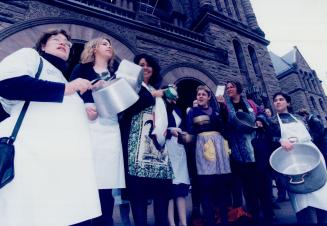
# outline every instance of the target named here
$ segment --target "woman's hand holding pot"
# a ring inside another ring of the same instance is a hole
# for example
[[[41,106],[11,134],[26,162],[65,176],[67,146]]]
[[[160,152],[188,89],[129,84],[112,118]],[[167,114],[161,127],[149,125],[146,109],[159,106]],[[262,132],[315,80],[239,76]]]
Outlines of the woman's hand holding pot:
[[[287,139],[281,139],[280,142],[281,146],[288,151],[291,151],[293,147],[293,142],[292,142]]]
[[[171,134],[175,137],[178,137],[179,133],[182,133],[182,130],[179,128],[173,128],[171,129],[170,130]]]
[[[104,80],[99,80],[94,83],[92,83],[92,80],[91,83],[93,84],[92,89],[98,89],[104,87],[108,82]]]
[[[65,85],[65,90],[64,94],[67,95],[71,95],[75,93],[76,92],[80,92],[78,93],[82,94],[86,91],[91,89],[92,87],[92,85],[90,81],[85,79],[79,78],[76,79],[70,82]]]
[[[86,108],[86,112],[89,120],[92,121],[94,121],[98,116],[98,114],[95,107],[93,106],[87,106]]]
[[[164,93],[164,90],[162,89],[158,89],[160,90],[153,90],[151,93],[153,97],[163,97]]]

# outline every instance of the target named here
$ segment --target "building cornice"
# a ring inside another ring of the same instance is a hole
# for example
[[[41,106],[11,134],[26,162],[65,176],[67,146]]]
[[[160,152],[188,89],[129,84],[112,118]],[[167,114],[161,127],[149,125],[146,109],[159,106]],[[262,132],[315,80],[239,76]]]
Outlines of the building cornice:
[[[297,88],[293,90],[288,92],[290,94],[300,91],[304,92],[305,94],[306,92],[311,96],[316,96],[324,98],[324,95],[323,94],[319,94],[303,88]],[[309,97],[307,94],[305,95]]]
[[[259,35],[255,32],[251,30],[247,27],[246,26],[223,15],[218,14],[218,13],[207,12],[205,13],[198,18],[200,18],[194,28],[195,31],[202,30],[206,25],[210,23],[214,23],[222,26],[228,29],[236,32],[241,34],[266,46],[269,45],[270,42],[263,37]]]
[[[293,67],[283,72],[276,76],[278,80],[283,78],[287,76],[292,73],[299,74],[297,70],[295,70],[297,69]]]
[[[225,52],[220,51],[220,49],[216,48],[205,48],[206,52],[208,52],[208,55],[205,56],[205,58],[222,63],[227,65],[229,64],[227,52],[223,51]],[[170,45],[151,39],[139,36],[137,36],[138,41],[139,40],[143,40],[149,43],[153,43],[164,47],[171,48],[178,50],[182,52],[188,53],[201,57],[201,58],[204,57],[203,54],[197,52],[190,48],[184,48]]]

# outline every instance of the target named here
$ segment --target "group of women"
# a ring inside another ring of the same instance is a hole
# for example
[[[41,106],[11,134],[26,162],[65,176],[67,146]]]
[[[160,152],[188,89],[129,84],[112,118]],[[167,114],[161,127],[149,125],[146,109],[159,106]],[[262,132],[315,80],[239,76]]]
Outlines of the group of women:
[[[146,54],[137,55],[133,62],[143,67],[144,77],[137,102],[120,114],[107,118],[99,117],[92,96],[92,89],[116,77],[112,67],[114,56],[114,50],[109,39],[105,37],[100,37],[87,42],[81,55],[81,61],[74,69],[68,82],[64,76],[71,47],[70,36],[63,30],[53,30],[43,34],[37,43],[35,49],[23,48],[6,57],[0,64],[0,102],[4,109],[10,116],[0,123],[0,137],[9,137],[25,100],[31,102],[15,143],[15,179],[0,190],[0,225],[12,226],[17,225],[35,226],[40,225],[113,225],[112,217],[114,204],[112,189],[123,188],[123,196],[130,201],[135,226],[147,226],[147,212],[148,200],[153,200],[155,221],[156,226],[174,226],[174,202],[178,208],[179,225],[187,225],[185,198],[188,194],[190,181],[186,155],[194,154],[196,173],[191,180],[197,183],[206,226],[218,223],[228,223],[228,207],[241,208],[245,197],[247,209],[253,219],[259,219],[261,209],[266,220],[272,220],[271,193],[269,193],[269,182],[260,181],[267,185],[267,194],[262,200],[258,195],[258,163],[257,152],[267,152],[272,147],[254,145],[253,140],[258,137],[256,131],[244,131],[234,125],[237,112],[246,112],[253,121],[257,120],[257,125],[272,132],[266,138],[272,143],[292,151],[292,144],[288,138],[294,136],[293,131],[300,132],[305,141],[310,143],[311,138],[301,121],[288,112],[287,107],[290,102],[288,95],[278,92],[273,98],[276,114],[272,120],[258,117],[259,111],[255,103],[242,96],[242,85],[238,82],[230,81],[226,83],[226,99],[222,96],[215,97],[219,108],[210,107],[212,93],[206,85],[199,86],[196,91],[196,104],[187,113],[186,117],[176,105],[178,95],[174,92],[167,93],[166,90],[172,89],[176,91],[176,87],[172,86],[160,89],[160,68],[155,58]],[[306,195],[290,194],[291,200],[300,222],[310,222],[307,216],[314,212],[318,214],[318,221],[326,223],[327,197],[324,187],[317,191]],[[157,120],[166,118],[168,122],[165,145],[158,145],[157,137],[153,133]],[[194,153],[185,151],[184,144],[193,140],[195,147]],[[40,78],[36,80],[35,75],[41,60],[44,62]],[[163,100],[165,111],[156,111]],[[219,209],[220,219],[215,218],[215,207]],[[99,83],[92,84],[96,79],[101,79]]]

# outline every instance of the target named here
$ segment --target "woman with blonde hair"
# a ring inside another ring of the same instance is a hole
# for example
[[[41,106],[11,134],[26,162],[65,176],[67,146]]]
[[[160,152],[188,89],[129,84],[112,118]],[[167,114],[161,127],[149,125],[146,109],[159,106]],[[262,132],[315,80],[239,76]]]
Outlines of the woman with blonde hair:
[[[112,189],[117,188],[124,188],[125,186],[124,167],[120,131],[117,116],[115,115],[109,118],[99,118],[97,113],[91,91],[90,90],[81,95],[81,96],[85,104],[87,115],[89,119],[89,123],[91,134],[91,138],[93,150],[97,183],[98,187],[102,212],[102,216],[92,220],[92,225],[106,226],[113,225],[112,214],[113,213],[114,201],[112,194]],[[113,78],[111,65],[112,65],[114,58],[114,51],[108,38],[100,37],[91,40],[85,44],[85,47],[81,55],[81,63],[76,66],[72,72],[71,79],[82,78],[92,81],[92,80],[99,79],[107,81]]]

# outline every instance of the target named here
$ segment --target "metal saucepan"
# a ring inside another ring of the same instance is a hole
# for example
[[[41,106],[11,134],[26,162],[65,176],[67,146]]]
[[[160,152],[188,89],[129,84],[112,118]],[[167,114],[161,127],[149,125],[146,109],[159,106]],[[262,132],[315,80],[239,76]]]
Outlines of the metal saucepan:
[[[120,78],[116,78],[105,83],[103,86],[93,90],[92,94],[96,107],[98,113],[100,117],[105,118],[115,115],[123,111],[129,107],[137,101],[139,97],[138,95],[125,79]]]
[[[245,133],[249,133],[253,132],[256,127],[255,124],[255,120],[249,113],[243,112],[236,112],[236,114],[232,121],[232,124],[235,126],[236,130]]]
[[[277,149],[271,154],[270,159],[270,164],[274,170],[278,172],[287,188],[290,192],[303,194],[308,193],[315,191],[319,189],[325,185],[327,179],[327,175],[325,167],[323,162],[320,157],[319,149],[314,146],[308,144],[300,143],[295,143],[291,151],[287,151],[281,147]]]
[[[131,86],[134,90],[138,93],[141,88],[142,83],[143,79],[143,68],[140,66],[129,61],[124,59],[125,60],[122,60],[116,72],[115,71],[116,78],[124,78]]]

